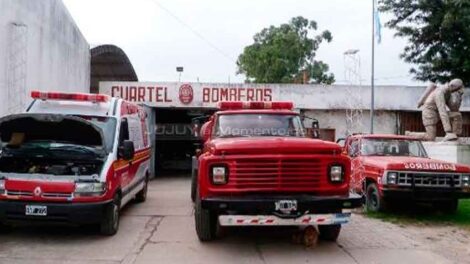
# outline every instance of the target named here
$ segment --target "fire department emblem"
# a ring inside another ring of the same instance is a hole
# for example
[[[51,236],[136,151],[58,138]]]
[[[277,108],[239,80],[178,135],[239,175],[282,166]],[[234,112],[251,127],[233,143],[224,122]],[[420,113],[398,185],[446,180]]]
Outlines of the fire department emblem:
[[[179,100],[184,104],[190,104],[193,100],[194,94],[192,86],[189,84],[184,84],[180,86],[179,91]]]
[[[40,187],[39,186],[35,188],[34,191],[34,195],[36,196],[40,196],[42,193],[42,191]]]

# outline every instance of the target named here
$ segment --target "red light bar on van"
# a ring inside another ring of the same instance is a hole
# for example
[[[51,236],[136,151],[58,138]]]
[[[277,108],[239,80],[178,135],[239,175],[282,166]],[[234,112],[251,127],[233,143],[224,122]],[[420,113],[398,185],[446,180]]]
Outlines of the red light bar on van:
[[[230,110],[251,109],[263,109],[284,110],[292,110],[293,108],[293,103],[291,102],[219,102],[217,107],[221,110]]]
[[[94,94],[74,93],[70,93],[52,92],[48,92],[32,91],[30,96],[34,99],[49,100],[58,100],[79,101],[83,101],[96,102],[94,103],[101,102],[106,102],[109,100],[109,96],[100,94]]]

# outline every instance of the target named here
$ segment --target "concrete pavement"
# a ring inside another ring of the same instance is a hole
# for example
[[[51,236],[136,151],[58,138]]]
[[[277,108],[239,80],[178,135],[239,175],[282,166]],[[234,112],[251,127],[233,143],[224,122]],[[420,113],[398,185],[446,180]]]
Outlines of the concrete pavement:
[[[189,197],[190,178],[175,177],[151,181],[148,198],[144,204],[131,204],[123,212],[119,233],[113,237],[101,237],[93,228],[41,227],[20,227],[0,236],[0,263],[186,263],[329,263],[454,263],[454,259],[433,249],[432,245],[410,235],[401,227],[392,224],[366,218],[360,215],[354,215],[352,223],[345,226],[337,243],[321,242],[315,249],[308,249],[291,243],[291,231],[268,228],[231,229],[223,239],[203,244],[198,241],[194,228],[192,204]]]

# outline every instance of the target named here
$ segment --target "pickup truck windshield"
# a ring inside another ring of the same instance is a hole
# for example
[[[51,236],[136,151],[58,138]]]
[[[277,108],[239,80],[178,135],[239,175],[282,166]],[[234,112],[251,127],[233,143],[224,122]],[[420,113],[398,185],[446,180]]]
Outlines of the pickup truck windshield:
[[[420,141],[413,140],[391,139],[363,139],[361,145],[361,156],[401,156],[424,157],[428,157]]]
[[[299,116],[295,115],[267,114],[232,114],[228,115],[219,115],[216,128],[216,137],[256,137],[265,136],[288,137],[305,137],[305,133]]]

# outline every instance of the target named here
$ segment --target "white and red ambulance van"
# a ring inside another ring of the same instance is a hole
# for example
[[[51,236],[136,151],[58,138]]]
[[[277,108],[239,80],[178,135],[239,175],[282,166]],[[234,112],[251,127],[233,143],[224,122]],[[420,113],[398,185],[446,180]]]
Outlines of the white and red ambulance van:
[[[78,224],[99,224],[103,235],[114,235],[119,229],[119,211],[131,200],[142,202],[146,200],[147,188],[149,179],[150,143],[146,120],[147,116],[143,108],[118,98],[94,94],[77,94],[33,91],[31,95],[34,100],[25,113],[6,116],[0,119],[0,224],[5,225],[18,222],[46,222]]]

